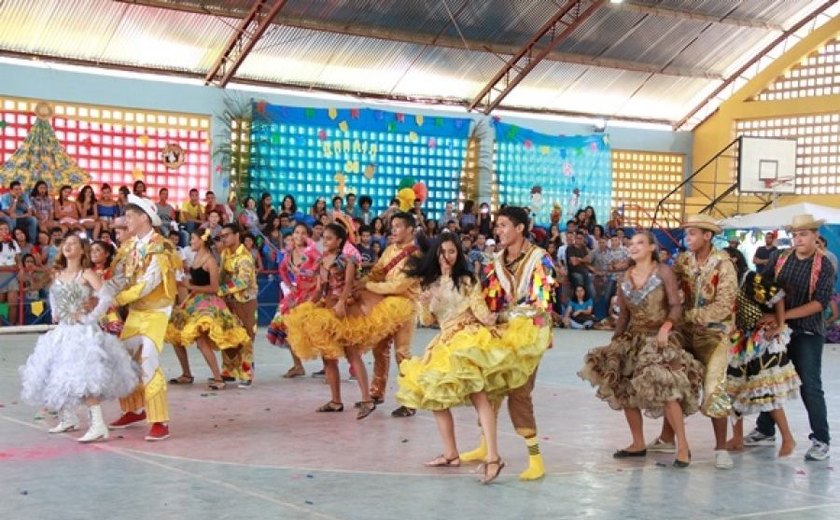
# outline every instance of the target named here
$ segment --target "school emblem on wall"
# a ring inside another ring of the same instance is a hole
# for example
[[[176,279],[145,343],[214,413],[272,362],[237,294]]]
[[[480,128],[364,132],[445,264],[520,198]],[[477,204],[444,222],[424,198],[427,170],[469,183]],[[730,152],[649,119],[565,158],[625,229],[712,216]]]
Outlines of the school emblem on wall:
[[[185,151],[179,145],[170,143],[166,145],[162,151],[162,159],[163,163],[167,168],[176,169],[180,167],[185,162]]]

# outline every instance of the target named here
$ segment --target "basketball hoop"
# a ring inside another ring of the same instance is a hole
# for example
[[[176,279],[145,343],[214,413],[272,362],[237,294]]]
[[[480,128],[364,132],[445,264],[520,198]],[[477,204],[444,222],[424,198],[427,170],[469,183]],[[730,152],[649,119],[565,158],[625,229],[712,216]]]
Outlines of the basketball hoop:
[[[774,178],[766,179],[762,180],[764,185],[765,189],[775,191],[775,188],[780,185],[785,185],[790,183],[793,179],[793,177],[786,177],[784,178]]]

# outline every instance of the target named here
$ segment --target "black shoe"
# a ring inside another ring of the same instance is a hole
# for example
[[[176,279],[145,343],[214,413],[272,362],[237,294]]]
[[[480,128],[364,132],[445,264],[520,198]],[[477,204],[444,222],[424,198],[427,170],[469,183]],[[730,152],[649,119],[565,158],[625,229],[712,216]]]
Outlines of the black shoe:
[[[325,371],[323,368],[322,370],[314,372],[310,375],[312,376],[310,377],[317,378],[325,377]]]
[[[222,376],[221,380],[224,382],[232,382],[236,381],[236,378],[229,376]],[[206,382],[213,382],[216,380],[212,377],[208,377]]]
[[[416,415],[416,410],[404,406],[400,406],[400,407],[392,411],[391,414],[392,417],[410,417]]]
[[[645,457],[648,450],[644,449],[637,451],[630,451],[623,449],[617,451],[613,453],[613,458],[617,459],[639,457]]]
[[[680,468],[687,468],[690,464],[691,458],[691,454],[689,451],[689,457],[688,461],[682,461],[678,459],[675,459],[673,463],[673,467]]]

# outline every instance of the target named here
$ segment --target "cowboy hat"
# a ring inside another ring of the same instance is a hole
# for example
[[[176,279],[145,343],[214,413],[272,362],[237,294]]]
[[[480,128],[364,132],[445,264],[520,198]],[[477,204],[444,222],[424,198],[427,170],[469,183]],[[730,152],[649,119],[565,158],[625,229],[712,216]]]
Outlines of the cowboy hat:
[[[149,216],[153,227],[159,227],[162,223],[157,213],[157,210],[153,202],[148,199],[139,197],[133,194],[128,194],[128,203],[138,207]]]
[[[688,215],[680,227],[684,229],[687,228],[695,228],[703,230],[710,231],[715,235],[721,233],[722,229],[714,218],[708,215],[702,214]]]
[[[827,221],[823,219],[814,219],[814,215],[806,213],[794,216],[790,225],[785,228],[789,231],[806,230],[816,230]]]

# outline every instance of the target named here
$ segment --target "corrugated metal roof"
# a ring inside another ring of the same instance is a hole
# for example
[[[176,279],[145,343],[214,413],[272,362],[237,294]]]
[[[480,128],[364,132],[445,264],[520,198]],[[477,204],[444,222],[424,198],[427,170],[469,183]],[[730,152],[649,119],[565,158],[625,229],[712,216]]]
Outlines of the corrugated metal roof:
[[[273,24],[244,61],[233,79],[403,97],[429,97],[450,100],[471,100],[513,54],[564,4],[561,0],[431,0],[421,1],[365,0],[288,0]],[[815,0],[721,2],[717,0],[634,0],[623,7],[606,4],[572,32],[505,100],[501,106],[677,121],[720,81],[708,76],[722,75],[750,57],[758,45],[779,32],[774,26],[796,22],[791,17],[817,5]],[[6,0],[0,3],[0,52],[66,58],[86,62],[178,71],[204,77],[236,26],[254,3],[249,0],[40,0],[35,10],[30,0]],[[739,26],[736,21],[767,23],[770,27]],[[707,17],[726,18],[730,23],[716,23]],[[674,9],[699,16],[682,18]]]

